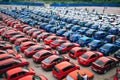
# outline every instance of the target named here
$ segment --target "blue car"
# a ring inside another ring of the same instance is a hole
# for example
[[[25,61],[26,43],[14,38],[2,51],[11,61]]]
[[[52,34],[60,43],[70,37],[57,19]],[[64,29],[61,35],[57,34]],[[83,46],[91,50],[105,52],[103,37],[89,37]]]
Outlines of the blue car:
[[[43,22],[48,23],[49,23],[50,19],[48,18],[43,18]]]
[[[91,27],[91,29],[93,29],[98,30],[100,25],[96,23],[97,24],[93,24]]]
[[[82,35],[84,35],[89,28],[85,27],[82,27],[76,32]]]
[[[77,25],[79,20],[74,19],[74,21],[73,19],[71,23],[75,25]]]
[[[74,20],[73,19],[67,18],[65,22],[70,23]]]
[[[63,34],[68,30],[64,29],[61,29],[57,31],[56,34],[58,36],[63,36]]]
[[[98,51],[102,52],[105,56],[108,56],[112,54],[118,50],[119,49],[116,45],[109,43],[108,43],[104,44],[104,45],[100,47]]]
[[[77,42],[81,37],[81,35],[79,34],[72,34],[69,39],[71,42]]]
[[[90,29],[86,31],[86,36],[90,37],[94,37],[93,36],[95,33],[96,32],[98,31],[94,29]]]
[[[52,33],[56,33],[60,28],[56,27],[54,27],[50,29],[51,34]]]
[[[111,28],[108,26],[101,26],[100,31],[106,31],[106,32]]]
[[[91,28],[91,27],[94,23],[93,22],[89,22],[85,24],[85,27],[90,28]]]
[[[39,25],[39,29],[44,29],[46,25],[47,27],[48,23],[43,23]]]
[[[112,35],[117,35],[119,33],[119,29],[117,28],[112,28],[107,32]]]
[[[114,44],[120,48],[120,38],[117,38],[119,39],[115,40]]]
[[[120,62],[120,49],[114,53],[114,57],[118,59]]]
[[[90,49],[91,50],[96,50],[101,47],[101,46],[105,43],[99,40],[94,40],[88,44],[88,46]]]
[[[70,37],[73,33],[72,31],[66,31],[63,35],[65,38],[69,39]]]
[[[45,30],[48,32],[50,32],[50,29],[55,26],[48,24],[50,25],[46,25],[45,28]]]
[[[107,33],[103,31],[97,31],[96,33],[95,31],[94,38],[95,39],[100,40],[105,38],[107,35]]]
[[[88,22],[86,21],[80,21],[77,23],[81,26],[86,26],[84,25]]]
[[[116,35],[107,35],[104,40],[105,43],[114,43],[117,38]]]
[[[75,25],[71,24],[67,24],[69,25],[66,25],[66,29],[70,29],[69,30]]]
[[[93,42],[93,39],[89,37],[84,36],[80,38],[77,43],[81,45],[79,46],[82,46],[83,47],[88,45],[88,42],[89,44],[92,40]]]
[[[80,26],[76,25],[75,25],[70,29],[74,32],[75,32],[81,28]]]

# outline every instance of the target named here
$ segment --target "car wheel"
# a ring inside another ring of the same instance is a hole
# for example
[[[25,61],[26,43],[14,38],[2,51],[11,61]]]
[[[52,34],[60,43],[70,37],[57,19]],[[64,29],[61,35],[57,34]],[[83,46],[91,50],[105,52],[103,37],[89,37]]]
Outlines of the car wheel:
[[[107,73],[107,70],[104,70],[103,72],[104,74]]]

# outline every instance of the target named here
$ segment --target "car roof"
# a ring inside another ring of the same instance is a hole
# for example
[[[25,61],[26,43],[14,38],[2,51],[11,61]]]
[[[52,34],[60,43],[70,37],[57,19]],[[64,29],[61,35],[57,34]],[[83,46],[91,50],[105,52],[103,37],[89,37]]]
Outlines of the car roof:
[[[105,57],[100,57],[99,60],[105,63],[110,60],[112,60],[110,58],[103,56]]]
[[[31,41],[28,41],[26,42],[21,43],[24,45],[32,44],[36,44],[35,43]]]
[[[103,45],[110,47],[114,46],[114,44],[108,43]]]
[[[96,53],[92,51],[88,51],[83,54],[85,54],[89,56],[93,55],[94,54]]]
[[[74,65],[69,62],[65,61],[64,61],[54,66],[57,68],[60,70],[61,70],[67,67],[68,66]]]
[[[83,48],[80,47],[73,47],[75,48],[70,49],[76,52],[77,51]]]
[[[39,53],[41,55],[47,52],[52,53],[50,51],[46,50],[41,50],[36,53]]]
[[[51,59],[49,60],[52,61],[57,58],[59,58],[59,56],[57,55],[52,55],[47,58]]]
[[[0,65],[7,64],[16,60],[14,58],[10,58],[5,60],[4,60],[0,62]]]
[[[18,41],[29,40],[29,38],[19,38],[15,41]]]

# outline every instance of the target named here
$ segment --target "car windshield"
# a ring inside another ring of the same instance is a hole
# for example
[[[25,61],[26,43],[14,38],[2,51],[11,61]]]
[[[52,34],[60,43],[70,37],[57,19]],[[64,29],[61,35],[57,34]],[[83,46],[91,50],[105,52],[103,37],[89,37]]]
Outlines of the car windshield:
[[[36,53],[35,56],[40,57],[40,54],[38,53]]]
[[[60,73],[59,69],[55,67],[53,68],[56,72]]]
[[[47,58],[43,61],[46,63],[50,63],[52,61],[48,58]]]
[[[81,57],[85,59],[88,59],[89,56],[85,54],[84,53]]]
[[[33,48],[29,48],[26,50],[31,51],[33,50]]]
[[[95,61],[95,63],[101,66],[105,65],[103,64],[105,63],[100,60],[96,60],[98,61]]]
[[[72,78],[72,77],[68,75],[66,78],[66,80],[74,80],[74,78]]]

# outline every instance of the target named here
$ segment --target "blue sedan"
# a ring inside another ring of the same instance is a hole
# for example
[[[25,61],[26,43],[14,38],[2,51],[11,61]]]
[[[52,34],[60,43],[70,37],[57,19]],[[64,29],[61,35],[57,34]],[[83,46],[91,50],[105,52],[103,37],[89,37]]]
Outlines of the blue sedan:
[[[102,31],[98,31],[94,34],[94,38],[100,40],[105,38],[107,34],[106,32]]]

